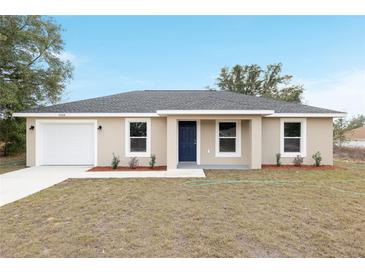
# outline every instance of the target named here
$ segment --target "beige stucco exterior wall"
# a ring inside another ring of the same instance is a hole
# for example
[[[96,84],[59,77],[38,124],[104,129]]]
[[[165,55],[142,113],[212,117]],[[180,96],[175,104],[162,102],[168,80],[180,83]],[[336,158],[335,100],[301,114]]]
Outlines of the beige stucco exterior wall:
[[[315,152],[320,151],[322,158],[322,164],[327,165],[333,165],[333,148],[332,125],[332,118],[306,118],[307,129],[306,130],[306,156],[304,159],[304,164],[311,165],[314,163],[312,156]],[[262,164],[275,164],[276,162],[275,154],[280,151],[280,118],[263,118],[262,125]],[[292,164],[293,157],[283,158],[281,160],[283,164]]]
[[[97,132],[97,145],[98,149],[97,154],[97,165],[102,166],[110,166],[113,153],[121,158],[120,166],[127,166],[130,158],[125,157],[125,118],[110,118],[112,117],[104,118],[87,118],[83,118],[86,120],[97,120],[97,124],[102,126],[102,130]],[[156,154],[156,165],[166,165],[166,118],[151,118],[151,154]],[[36,129],[30,132],[29,127],[36,124],[36,120],[53,119],[51,118],[27,118],[27,132],[26,136],[27,158],[26,157],[27,166],[35,166],[35,139],[37,127]],[[138,157],[140,165],[148,165],[150,158],[148,157]],[[82,118],[53,118],[54,119],[70,119],[83,120]]]
[[[253,169],[261,169],[262,163],[262,117],[253,117],[249,122],[250,127],[249,125],[250,130],[249,134],[251,138],[250,146],[251,152],[250,168]]]
[[[310,164],[314,164],[313,163],[312,155],[318,151],[320,151],[323,159],[321,164],[329,165],[333,165],[333,118],[308,118],[307,121],[307,163],[310,159]]]
[[[33,130],[29,130],[30,126],[34,125],[35,127],[35,119],[33,118],[27,118],[26,121],[26,165],[29,166],[35,166],[35,142],[36,128]]]
[[[178,156],[177,149],[177,123],[177,119],[178,118],[169,116],[167,119],[166,140],[167,140],[166,144],[167,152],[166,161],[168,170],[169,169],[176,169],[177,167],[177,154]]]
[[[249,120],[241,120],[241,157],[215,157],[216,147],[216,120],[201,120],[201,152],[200,156],[202,165],[226,164],[249,165],[250,156],[251,150],[249,134]]]
[[[280,118],[263,118],[262,121],[262,160],[263,164],[275,164],[276,162],[275,154],[280,152]]]
[[[248,165],[252,168],[260,168],[261,162],[264,164],[275,164],[275,154],[280,151],[280,118],[263,118],[256,116],[184,116],[184,120],[200,120],[200,136],[201,140],[200,147],[200,164],[237,164]],[[120,165],[127,166],[129,159],[125,155],[125,118],[119,118],[109,117],[101,118],[84,118],[87,120],[95,119],[98,125],[102,125],[102,130],[97,132],[98,151],[97,152],[97,164],[101,166],[110,166],[113,151],[121,160]],[[177,121],[183,117],[170,116],[166,118],[151,118],[151,153],[155,154],[157,158],[157,165],[168,165],[169,168],[176,168],[177,162]],[[313,164],[312,156],[316,151],[320,151],[323,159],[322,163],[328,165],[333,165],[332,128],[332,118],[307,118],[306,142],[307,144],[307,155],[304,160],[304,164]],[[241,120],[241,157],[215,157],[215,119],[222,120]],[[53,119],[51,118],[27,118],[27,137],[26,139],[27,151],[26,161],[28,166],[35,166],[35,138],[37,127],[34,131],[29,130],[30,125],[35,125],[36,119]],[[150,158],[138,157],[141,165],[148,165]],[[282,164],[291,164],[294,158],[282,158]],[[82,120],[83,118],[52,118],[55,119],[75,119]]]

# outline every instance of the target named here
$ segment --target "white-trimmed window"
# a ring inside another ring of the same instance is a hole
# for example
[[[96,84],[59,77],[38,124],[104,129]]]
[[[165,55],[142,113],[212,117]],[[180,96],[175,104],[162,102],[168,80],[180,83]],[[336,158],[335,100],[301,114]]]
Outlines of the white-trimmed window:
[[[216,121],[216,147],[215,151],[216,157],[241,157],[241,125],[240,121]]]
[[[284,157],[295,157],[299,154],[302,158],[306,156],[306,119],[293,119],[290,118],[286,119],[281,119],[281,155]]]
[[[125,139],[126,157],[150,157],[151,153],[150,149],[151,145],[150,146],[151,141],[150,118],[131,118],[130,119],[126,119],[125,124]]]

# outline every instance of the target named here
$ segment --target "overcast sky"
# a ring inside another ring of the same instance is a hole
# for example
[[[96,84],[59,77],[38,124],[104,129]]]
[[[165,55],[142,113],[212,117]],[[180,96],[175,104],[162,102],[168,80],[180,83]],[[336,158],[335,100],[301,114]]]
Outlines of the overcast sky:
[[[62,25],[65,30],[63,34],[66,45],[62,58],[72,61],[75,67],[74,78],[67,87],[63,101],[69,101],[106,95],[125,91],[143,89],[203,89],[207,86],[214,86],[216,77],[223,66],[232,66],[236,64],[258,64],[262,66],[279,62],[283,63],[284,72],[293,75],[296,83],[301,83],[305,86],[304,103],[322,107],[345,111],[351,115],[365,113],[365,16],[319,16],[315,17],[277,16],[149,16],[56,16],[56,21]]]

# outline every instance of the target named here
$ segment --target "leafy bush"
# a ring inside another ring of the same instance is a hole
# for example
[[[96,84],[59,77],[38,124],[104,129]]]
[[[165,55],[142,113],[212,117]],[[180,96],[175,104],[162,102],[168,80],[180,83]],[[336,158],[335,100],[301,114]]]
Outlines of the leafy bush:
[[[151,155],[151,159],[149,163],[150,167],[153,169],[155,165],[156,161],[156,156],[157,155],[153,154]]]
[[[304,158],[299,155],[298,155],[294,158],[293,162],[295,166],[301,166],[303,163]]]
[[[16,155],[20,153],[25,152],[26,134],[26,125],[25,121],[19,120],[18,118],[12,119],[0,119],[0,149],[2,156]],[[33,132],[29,132],[30,135],[35,133]]]
[[[113,155],[111,164],[113,169],[116,169],[118,166],[120,162],[120,160],[119,156],[115,156],[114,152],[112,155]]]
[[[281,154],[280,153],[276,153],[276,164],[277,166],[281,166]]]
[[[321,155],[319,151],[316,152],[316,153],[312,155],[312,159],[313,158],[315,162],[315,166],[318,167],[320,166],[322,159]]]
[[[137,158],[138,157],[132,157],[129,162],[129,166],[131,169],[135,169],[138,165],[139,161]]]

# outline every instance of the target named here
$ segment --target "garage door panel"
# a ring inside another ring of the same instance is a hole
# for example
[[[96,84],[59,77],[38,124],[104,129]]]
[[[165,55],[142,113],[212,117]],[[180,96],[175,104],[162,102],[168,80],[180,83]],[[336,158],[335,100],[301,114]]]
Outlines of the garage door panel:
[[[95,149],[94,144],[94,133],[95,129],[93,123],[44,123],[42,126],[40,142],[41,158],[40,156],[41,165],[94,165],[94,153]]]

